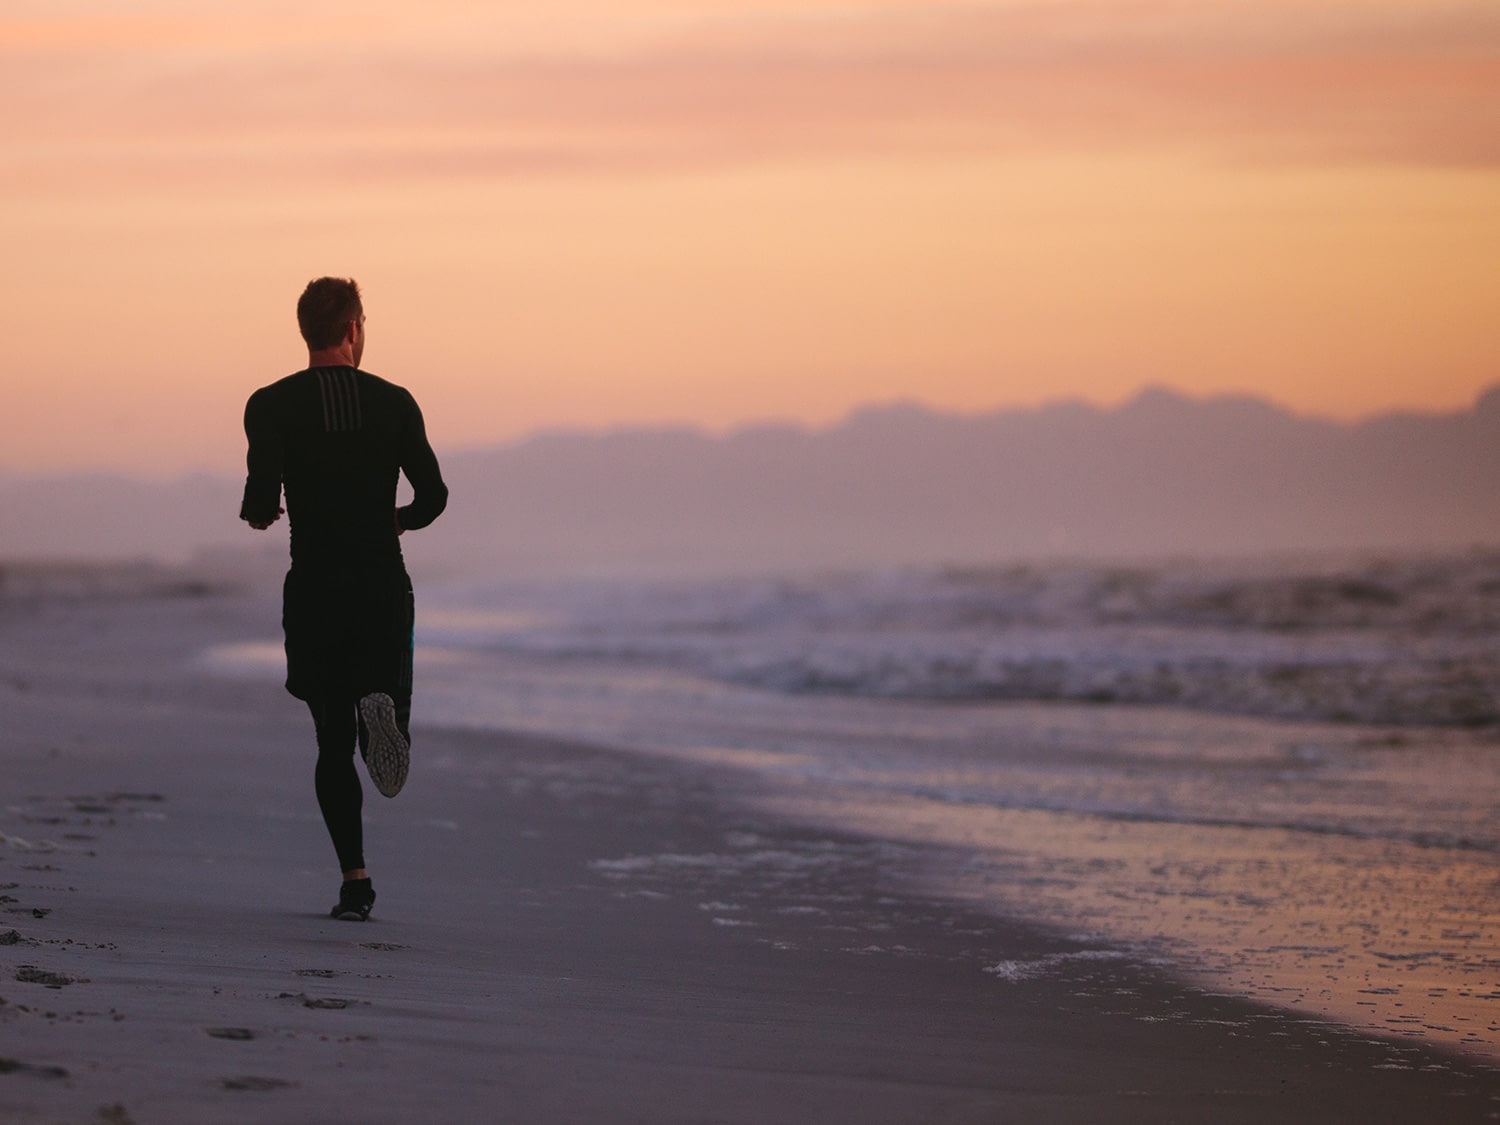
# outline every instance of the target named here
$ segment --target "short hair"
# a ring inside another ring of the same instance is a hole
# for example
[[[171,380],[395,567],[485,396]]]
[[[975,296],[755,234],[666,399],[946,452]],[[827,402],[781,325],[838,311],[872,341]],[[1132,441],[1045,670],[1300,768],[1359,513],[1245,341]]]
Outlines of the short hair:
[[[363,314],[361,297],[357,283],[352,279],[321,277],[308,283],[297,304],[297,316],[301,335],[310,349],[319,350],[336,347],[343,339],[346,326],[350,321],[359,319]]]

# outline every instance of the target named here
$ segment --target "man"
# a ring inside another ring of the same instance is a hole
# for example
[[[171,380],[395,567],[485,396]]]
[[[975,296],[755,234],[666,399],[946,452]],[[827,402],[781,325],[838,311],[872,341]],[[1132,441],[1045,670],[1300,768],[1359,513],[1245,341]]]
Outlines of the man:
[[[363,855],[362,788],[352,757],[358,743],[372,782],[388,798],[400,791],[408,771],[412,654],[412,589],[397,538],[405,531],[427,527],[445,508],[448,493],[416,402],[406,390],[359,369],[365,342],[365,316],[356,282],[324,276],[309,283],[297,304],[298,324],[309,351],[308,368],[254,392],[245,407],[248,476],[240,516],[253,528],[264,531],[286,513],[290,522],[291,565],[284,584],[283,607],[288,692],[307,703],[314,719],[318,752],[315,774],[316,796],[338,858],[343,880],[333,918],[366,921],[376,898]],[[404,472],[413,489],[412,504],[396,507],[397,474]]]

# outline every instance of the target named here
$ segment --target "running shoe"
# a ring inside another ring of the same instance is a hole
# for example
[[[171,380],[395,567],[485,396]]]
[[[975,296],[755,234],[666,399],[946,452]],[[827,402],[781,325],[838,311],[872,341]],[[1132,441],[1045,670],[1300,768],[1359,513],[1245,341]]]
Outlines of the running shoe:
[[[367,921],[376,897],[370,878],[347,880],[341,884],[339,900],[329,915],[334,919],[350,921]]]
[[[394,701],[386,693],[373,693],[362,698],[359,703],[359,711],[368,737],[362,741],[361,751],[371,780],[382,795],[393,798],[401,789],[407,777],[410,758],[408,741],[401,731],[397,722]]]

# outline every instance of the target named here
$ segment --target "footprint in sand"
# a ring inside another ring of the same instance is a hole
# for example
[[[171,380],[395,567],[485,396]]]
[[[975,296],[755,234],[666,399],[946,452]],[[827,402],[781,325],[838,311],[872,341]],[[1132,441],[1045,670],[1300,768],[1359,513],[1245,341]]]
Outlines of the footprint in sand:
[[[337,971],[326,969],[297,969],[293,971],[294,975],[305,977],[331,978],[339,975]]]
[[[227,1090],[242,1091],[253,1091],[262,1092],[295,1087],[297,1083],[275,1078],[255,1076],[220,1077],[220,1085]]]
[[[255,1034],[251,1029],[235,1027],[220,1027],[218,1028],[206,1028],[205,1032],[208,1036],[219,1039],[235,1041],[247,1041],[255,1038]]]
[[[410,949],[409,946],[395,943],[375,942],[361,942],[359,947],[379,951],[406,951]]]
[[[14,1059],[4,1057],[0,1057],[0,1075],[15,1074],[25,1074],[38,1077],[56,1079],[66,1079],[71,1076],[65,1068],[58,1066],[48,1066],[24,1063]]]
[[[350,1002],[344,999],[328,997],[330,998],[308,998],[303,1001],[304,1007],[315,1009],[337,1010],[347,1008]]]
[[[26,983],[35,983],[51,988],[59,988],[79,982],[83,979],[36,968],[35,966],[23,965],[15,972],[15,981]]]

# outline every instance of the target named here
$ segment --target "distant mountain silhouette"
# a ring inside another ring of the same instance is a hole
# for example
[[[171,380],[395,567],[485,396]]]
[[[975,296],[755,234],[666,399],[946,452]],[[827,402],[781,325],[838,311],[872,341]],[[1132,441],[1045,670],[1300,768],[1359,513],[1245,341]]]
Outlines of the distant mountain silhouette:
[[[407,540],[413,560],[435,567],[522,573],[702,572],[797,567],[923,565],[1023,557],[1204,555],[1361,549],[1449,549],[1500,540],[1500,386],[1465,411],[1443,415],[1391,414],[1353,425],[1297,416],[1252,397],[1192,398],[1152,388],[1115,410],[1070,403],[964,417],[904,404],[864,408],[826,431],[758,424],[718,438],[687,429],[641,429],[602,433],[543,433],[504,447],[443,455],[453,497],[449,511],[431,531]],[[251,554],[285,548],[253,536],[235,521],[240,481],[200,476],[164,485],[107,477],[0,481],[1,555],[179,556],[201,545],[232,543]]]

